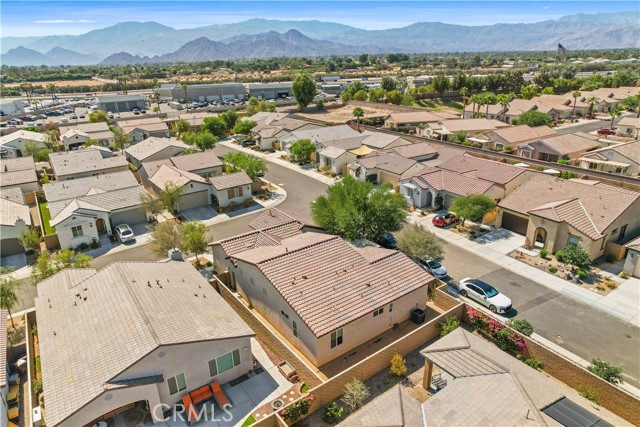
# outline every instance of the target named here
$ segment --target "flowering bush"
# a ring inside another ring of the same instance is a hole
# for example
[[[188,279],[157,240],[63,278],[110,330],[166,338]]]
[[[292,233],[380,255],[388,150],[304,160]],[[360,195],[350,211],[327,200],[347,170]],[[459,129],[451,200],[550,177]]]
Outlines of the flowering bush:
[[[523,337],[497,320],[471,307],[467,306],[467,314],[473,327],[490,335],[498,347],[505,351],[516,353],[522,352],[526,347]]]
[[[302,398],[288,406],[284,409],[279,411],[279,414],[285,418],[291,423],[295,423],[297,421],[301,418],[308,414],[310,407],[316,397],[312,394],[309,394],[306,398]]]

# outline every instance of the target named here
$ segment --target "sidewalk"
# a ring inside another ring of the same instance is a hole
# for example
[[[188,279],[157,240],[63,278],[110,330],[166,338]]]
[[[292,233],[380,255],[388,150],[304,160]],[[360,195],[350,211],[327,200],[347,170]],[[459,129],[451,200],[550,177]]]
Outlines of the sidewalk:
[[[315,168],[311,169],[307,169],[282,159],[280,157],[287,153],[284,151],[276,151],[272,153],[266,153],[255,151],[249,148],[242,147],[238,144],[232,143],[230,139],[217,141],[217,144],[239,151],[257,156],[283,167],[290,169],[324,183],[328,185],[332,184],[337,180],[334,178],[328,177],[316,171]]]
[[[422,224],[440,238],[450,243],[461,247],[502,267],[518,273],[548,288],[630,323],[635,326],[640,326],[640,280],[633,278],[627,279],[616,289],[606,296],[600,295],[569,282],[510,257],[506,254],[523,244],[522,236],[500,229],[472,241],[461,235],[432,225],[431,220],[435,214],[420,216],[417,211],[409,215],[408,221]]]
[[[287,194],[285,189],[277,185],[263,179],[267,183],[271,184],[274,188],[273,190],[274,196],[270,199],[266,201],[255,199],[257,205],[222,214],[215,213],[210,219],[201,221],[208,227],[225,222],[229,220],[248,215],[260,210],[265,210],[276,206],[283,202],[286,198]],[[131,244],[126,244],[118,243],[112,244],[107,241],[102,242],[103,246],[97,249],[93,249],[85,251],[86,254],[96,258],[107,254],[111,254],[148,244],[151,238],[151,234],[146,228],[146,224],[138,224],[131,227],[136,235],[136,241]],[[26,265],[15,270],[13,274],[16,279],[24,279],[31,276],[31,265]]]

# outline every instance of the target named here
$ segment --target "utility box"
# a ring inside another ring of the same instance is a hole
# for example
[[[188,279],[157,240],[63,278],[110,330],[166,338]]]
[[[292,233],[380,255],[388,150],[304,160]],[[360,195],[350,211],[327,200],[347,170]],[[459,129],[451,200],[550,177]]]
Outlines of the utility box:
[[[33,427],[41,427],[42,422],[41,415],[41,408],[42,407],[38,406],[33,408],[32,412],[32,416],[31,418]]]

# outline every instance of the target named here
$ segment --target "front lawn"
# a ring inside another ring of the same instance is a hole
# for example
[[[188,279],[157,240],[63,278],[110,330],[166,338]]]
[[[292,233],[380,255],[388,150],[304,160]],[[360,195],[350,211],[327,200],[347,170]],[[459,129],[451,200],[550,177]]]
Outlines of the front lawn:
[[[50,226],[51,215],[47,205],[47,203],[40,203],[39,208],[42,220],[42,224],[44,231],[45,235],[49,235],[56,234],[56,230]]]

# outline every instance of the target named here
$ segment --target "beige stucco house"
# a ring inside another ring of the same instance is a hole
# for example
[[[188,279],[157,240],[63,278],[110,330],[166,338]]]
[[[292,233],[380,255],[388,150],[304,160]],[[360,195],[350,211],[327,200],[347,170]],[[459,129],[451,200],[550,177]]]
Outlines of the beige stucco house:
[[[65,152],[53,153],[49,154],[49,161],[55,177],[56,181],[62,181],[87,177],[114,173],[128,170],[128,164],[125,158],[121,156],[103,157],[100,150],[92,150],[88,149]]]
[[[496,222],[497,226],[525,235],[531,244],[546,248],[550,252],[561,250],[569,244],[581,244],[593,259],[603,255],[608,242],[623,244],[640,234],[640,193],[618,187],[614,187],[595,181],[566,180],[542,174],[537,174],[519,187],[498,204],[499,210]]]
[[[423,167],[423,165],[414,160],[405,158],[385,151],[375,151],[368,155],[351,162],[348,166],[349,174],[358,179],[372,182],[377,184],[390,183],[394,188],[397,187],[402,179],[409,178],[418,173]]]
[[[232,287],[296,348],[318,367],[347,354],[355,348],[409,318],[412,310],[425,307],[429,286],[435,279],[401,252],[375,247],[356,248],[337,236],[301,231],[302,223],[290,222],[211,243],[214,261],[217,271],[229,270],[233,278]]]
[[[636,176],[640,175],[640,141],[633,141],[631,142],[616,144],[589,152],[582,155],[578,160],[581,168],[625,175]]]
[[[70,126],[61,127],[60,130],[61,140],[66,150],[75,150],[82,146],[90,139],[98,142],[99,145],[103,147],[114,147],[114,136],[106,122],[99,122],[97,123],[87,123]]]
[[[211,191],[212,199],[215,198],[215,204],[219,207],[226,207],[232,204],[238,205],[252,199],[251,185],[253,181],[244,171],[234,173],[212,177],[208,179],[211,186]]]
[[[575,132],[577,133],[562,134],[541,139],[521,144],[517,146],[517,155],[526,159],[542,160],[555,163],[561,160],[569,160],[576,159],[588,151],[597,149],[601,147],[598,137],[582,132]]]
[[[167,159],[177,155],[188,149],[190,147],[178,140],[173,138],[148,137],[140,142],[127,148],[124,150],[127,161],[137,168],[141,166],[143,162],[147,162]]]
[[[633,277],[640,278],[640,237],[626,244],[627,252],[623,268],[623,272],[628,275]]]
[[[617,124],[618,128],[618,133],[624,134],[625,136],[629,136],[638,139],[640,135],[640,117],[627,116],[622,118]]]
[[[178,211],[186,210],[203,206],[208,206],[211,202],[211,185],[208,179],[194,173],[181,170],[172,165],[162,164],[152,176],[145,181],[145,185],[158,195],[161,195],[163,190],[170,184],[182,189],[178,204]]]
[[[113,411],[131,405],[149,408],[151,422],[158,423],[164,419],[163,412],[172,408],[185,394],[216,381],[222,385],[245,374],[253,369],[250,339],[255,334],[197,271],[187,263],[171,261],[167,262],[116,262],[102,269],[65,270],[40,283],[36,303],[43,386],[47,405],[44,417],[48,426],[75,426],[92,425],[98,421],[113,422]]]
[[[27,229],[32,223],[29,208],[22,200],[22,192],[18,189],[2,190],[4,191],[0,199],[0,253],[2,257],[22,253],[26,250],[19,244],[18,237],[21,231]]]
[[[9,158],[0,160],[0,190],[3,192],[9,189],[19,189],[25,194],[39,190],[38,178],[33,157],[18,157],[16,158]]]
[[[26,150],[27,144],[31,143],[40,150],[46,148],[46,137],[44,133],[22,130],[17,131],[0,137],[0,158],[4,159],[27,156]]]

